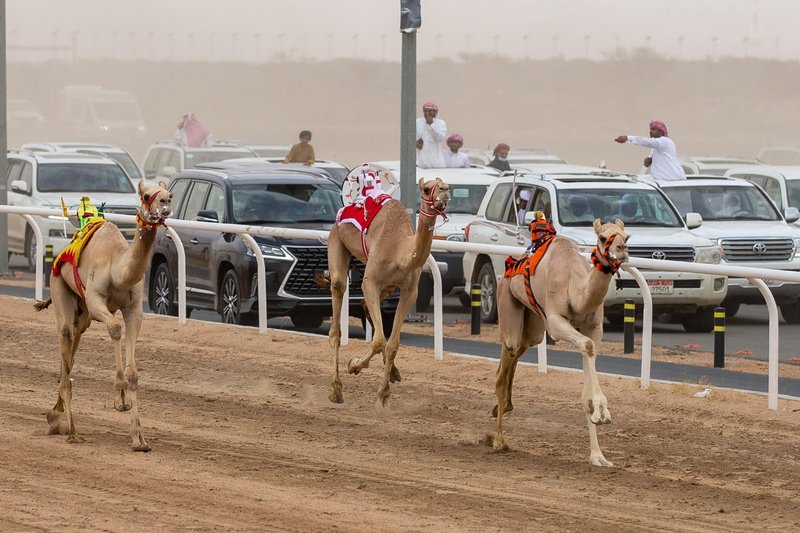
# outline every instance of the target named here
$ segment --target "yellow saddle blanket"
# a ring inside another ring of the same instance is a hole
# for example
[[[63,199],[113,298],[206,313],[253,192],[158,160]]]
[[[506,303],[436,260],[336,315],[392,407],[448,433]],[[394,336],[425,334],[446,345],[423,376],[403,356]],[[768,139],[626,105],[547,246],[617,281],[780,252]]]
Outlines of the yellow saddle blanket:
[[[85,299],[83,290],[85,287],[80,279],[78,272],[78,266],[81,252],[95,233],[106,221],[103,217],[92,217],[82,229],[75,233],[70,243],[59,253],[54,262],[52,270],[52,276],[59,276],[63,264],[67,263],[73,266],[74,277],[80,297]]]

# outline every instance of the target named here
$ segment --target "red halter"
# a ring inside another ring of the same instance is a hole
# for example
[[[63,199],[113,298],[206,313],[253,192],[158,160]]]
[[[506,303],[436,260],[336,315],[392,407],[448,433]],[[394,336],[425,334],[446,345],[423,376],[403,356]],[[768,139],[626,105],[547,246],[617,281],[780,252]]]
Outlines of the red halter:
[[[597,247],[593,248],[591,256],[591,260],[595,268],[599,271],[605,274],[617,274],[621,264],[621,260],[612,260],[610,257],[610,247],[615,237],[620,236],[617,231],[610,236],[606,242],[605,249],[601,255],[598,252]]]
[[[141,226],[145,229],[154,229],[160,226],[165,226],[164,218],[159,217],[157,222],[150,222],[146,221],[141,217],[140,212],[137,211],[136,218],[137,225]],[[150,196],[149,200],[147,200],[143,197],[140,197],[141,203],[146,206],[148,212],[150,212],[150,208],[155,199],[161,190]]]

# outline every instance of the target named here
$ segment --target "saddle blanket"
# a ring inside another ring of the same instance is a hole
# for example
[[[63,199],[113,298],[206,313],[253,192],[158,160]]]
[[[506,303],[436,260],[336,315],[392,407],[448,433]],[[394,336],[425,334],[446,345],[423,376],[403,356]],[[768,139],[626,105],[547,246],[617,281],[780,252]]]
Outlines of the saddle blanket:
[[[540,245],[531,254],[524,256],[518,260],[508,255],[505,261],[505,268],[504,277],[513,277],[517,275],[523,275],[532,276],[541,260],[544,256],[553,239],[552,235],[550,238],[544,239]]]
[[[73,265],[76,274],[81,252],[94,234],[106,221],[101,218],[94,218],[83,228],[75,233],[70,243],[59,253],[54,262],[52,270],[52,276],[59,276],[62,265],[66,263]]]
[[[335,222],[339,225],[346,223],[353,223],[362,233],[366,233],[372,221],[377,214],[386,203],[394,198],[390,195],[381,193],[375,196],[367,196],[363,203],[356,203],[345,206],[338,211]]]

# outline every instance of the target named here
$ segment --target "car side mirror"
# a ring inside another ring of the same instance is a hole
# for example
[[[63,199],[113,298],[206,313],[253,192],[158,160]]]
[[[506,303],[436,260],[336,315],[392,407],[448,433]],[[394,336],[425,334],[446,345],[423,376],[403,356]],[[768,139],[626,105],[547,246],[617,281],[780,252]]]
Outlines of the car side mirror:
[[[160,175],[167,176],[171,176],[177,173],[177,169],[173,166],[166,166],[162,168]]]
[[[698,213],[694,212],[690,212],[686,214],[686,222],[688,229],[694,229],[701,226],[703,222],[702,216]]]
[[[11,189],[13,192],[17,192],[26,194],[30,193],[28,186],[28,183],[23,180],[13,180],[11,183]]]
[[[784,211],[784,217],[788,223],[793,223],[800,219],[800,210],[795,207],[787,207]]]
[[[219,221],[218,215],[216,211],[212,210],[201,210],[197,212],[196,221],[218,223]]]

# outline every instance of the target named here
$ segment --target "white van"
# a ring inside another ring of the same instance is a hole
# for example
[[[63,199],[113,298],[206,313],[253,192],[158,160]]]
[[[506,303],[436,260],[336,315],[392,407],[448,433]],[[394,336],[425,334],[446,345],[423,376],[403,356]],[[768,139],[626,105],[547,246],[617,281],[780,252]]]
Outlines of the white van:
[[[93,85],[74,85],[63,87],[58,96],[58,120],[65,137],[76,140],[101,141],[113,140],[118,142],[143,139],[146,133],[144,121],[136,98],[131,92],[109,89]]]

